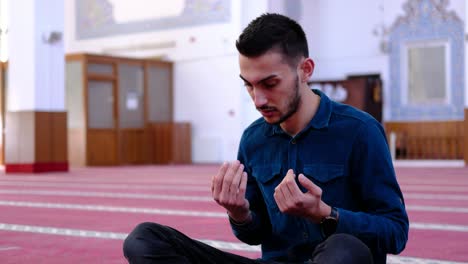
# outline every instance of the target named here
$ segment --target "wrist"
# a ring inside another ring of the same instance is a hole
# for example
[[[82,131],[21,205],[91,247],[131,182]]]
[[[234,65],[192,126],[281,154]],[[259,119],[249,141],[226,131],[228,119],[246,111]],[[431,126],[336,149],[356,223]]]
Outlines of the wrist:
[[[320,222],[325,218],[331,215],[332,213],[332,207],[326,204],[322,201],[321,202],[320,211],[320,215],[319,222]]]
[[[248,210],[246,214],[240,215],[234,215],[232,214],[228,211],[227,213],[231,223],[235,224],[236,225],[243,225],[251,222],[252,220],[252,214],[250,210]]]
[[[322,232],[322,237],[327,238],[336,232],[338,224],[339,216],[339,211],[334,207],[330,207],[331,209],[330,214],[322,219],[320,223],[321,230]]]
[[[309,219],[313,222],[318,224],[322,222],[324,218],[330,216],[332,209],[333,208],[322,201],[321,200],[318,210],[315,211],[315,213],[312,213],[312,211]]]

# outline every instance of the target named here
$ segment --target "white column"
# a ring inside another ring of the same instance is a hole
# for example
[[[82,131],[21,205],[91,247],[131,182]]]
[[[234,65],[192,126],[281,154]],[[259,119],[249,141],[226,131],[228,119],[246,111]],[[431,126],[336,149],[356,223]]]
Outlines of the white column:
[[[64,78],[64,47],[62,38],[64,26],[64,0],[9,0],[9,11],[9,58],[8,101],[7,106],[9,111],[21,111],[25,110],[42,111],[65,111]]]
[[[465,79],[465,85],[464,90],[465,92],[464,111],[464,156],[465,166],[468,166],[468,76],[468,38],[468,4],[465,0],[465,15],[464,19],[465,23],[465,71],[464,75]]]
[[[65,101],[64,66],[65,62],[63,38],[64,20],[64,0],[8,0],[8,77],[6,105],[5,136],[5,166],[6,172],[29,172],[68,171],[67,144],[67,133]]]
[[[465,23],[465,72],[464,76],[465,76],[465,101],[464,106],[465,104],[465,109],[468,109],[468,2],[465,1],[465,15],[464,19]]]

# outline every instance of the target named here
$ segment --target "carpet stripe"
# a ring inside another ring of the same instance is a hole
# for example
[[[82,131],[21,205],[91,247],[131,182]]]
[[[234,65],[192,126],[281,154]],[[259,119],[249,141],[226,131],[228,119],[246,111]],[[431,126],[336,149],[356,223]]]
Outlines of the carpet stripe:
[[[402,185],[401,188],[406,191],[429,191],[448,192],[468,192],[468,190],[467,186],[444,186],[424,185]]]
[[[35,182],[0,182],[0,186],[9,186],[32,187],[43,187],[66,188],[85,188],[108,189],[126,189],[161,190],[191,191],[211,191],[208,185],[204,186],[170,185],[161,184],[157,183],[148,183],[144,185],[133,184],[129,183],[116,184],[104,183],[69,183]]]
[[[468,213],[468,208],[464,207],[451,207],[431,206],[427,206],[411,205],[407,205],[406,208],[407,210],[411,211],[415,211],[434,212],[442,212],[461,213]]]
[[[464,201],[468,200],[468,195],[462,195],[442,194],[433,194],[415,193],[404,193],[404,197],[407,198],[416,199],[435,200],[455,200]]]
[[[21,248],[20,247],[12,246],[0,246],[0,251],[16,250]]]
[[[0,201],[0,206],[30,207],[37,208],[60,209],[96,211],[116,212],[133,213],[153,214],[162,215],[188,216],[197,217],[204,217],[225,218],[228,216],[224,213],[200,211],[178,210],[172,210],[149,208],[119,207],[110,206],[92,205],[72,204],[50,203],[22,202],[10,201]],[[429,223],[415,223],[410,223],[410,228],[417,229],[441,231],[468,232],[468,226],[460,225],[437,224]]]
[[[171,183],[153,182],[143,183],[145,182],[133,183],[124,182],[120,183],[106,183],[78,181],[74,182],[52,182],[42,181],[38,182],[28,181],[0,181],[0,186],[11,186],[34,187],[57,187],[88,188],[111,189],[134,189],[167,190],[201,191],[209,191],[209,183],[208,181],[204,184],[189,182],[182,182],[179,184]],[[406,191],[435,191],[458,192],[468,192],[467,186],[447,186],[429,185],[425,183],[420,185],[414,184],[401,184],[401,188]]]
[[[0,206],[7,206],[36,208],[59,209],[77,210],[96,211],[115,212],[134,213],[151,214],[164,215],[187,216],[206,217],[223,218],[227,218],[226,213],[211,212],[199,211],[177,210],[173,210],[150,208],[121,207],[109,206],[96,205],[80,204],[72,204],[50,203],[28,202],[4,201],[0,201]]]
[[[412,222],[410,223],[410,227],[411,229],[430,230],[445,231],[464,232],[468,232],[468,226],[464,225],[454,225],[444,224],[424,223],[418,223]]]
[[[114,198],[121,198],[144,199],[169,200],[183,201],[206,202],[214,202],[213,198],[209,196],[195,196],[173,195],[166,195],[148,194],[134,193],[112,192],[98,192],[76,191],[67,191],[45,190],[0,190],[0,194],[30,195],[51,196],[60,196],[83,197],[91,197]]]
[[[67,196],[90,197],[124,198],[145,199],[172,200],[193,201],[212,202],[213,200],[211,196],[196,196],[174,195],[140,194],[142,193],[113,192],[78,191],[69,191],[47,190],[22,190],[0,189],[0,194],[19,194],[32,195],[55,196]],[[408,199],[435,200],[445,200],[468,201],[468,195],[433,194],[415,193],[407,193],[403,196]]]

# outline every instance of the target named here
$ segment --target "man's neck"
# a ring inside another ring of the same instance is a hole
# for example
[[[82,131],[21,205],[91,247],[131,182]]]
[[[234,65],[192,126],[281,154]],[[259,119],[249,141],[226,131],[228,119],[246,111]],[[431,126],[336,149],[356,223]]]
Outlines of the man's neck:
[[[310,122],[315,115],[318,109],[320,102],[320,96],[316,94],[308,88],[303,94],[299,107],[296,113],[294,114],[284,122],[279,125],[285,132],[293,137],[303,130]]]

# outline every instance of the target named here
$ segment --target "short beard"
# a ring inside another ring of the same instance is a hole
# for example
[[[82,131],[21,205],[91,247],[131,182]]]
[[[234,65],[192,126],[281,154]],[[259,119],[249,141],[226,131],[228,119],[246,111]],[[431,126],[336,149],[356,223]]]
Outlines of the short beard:
[[[299,79],[297,75],[296,77],[294,93],[294,94],[289,102],[288,101],[287,111],[278,121],[274,123],[274,125],[278,125],[282,123],[288,119],[294,114],[296,113],[300,105],[301,101],[301,97],[299,94]]]

